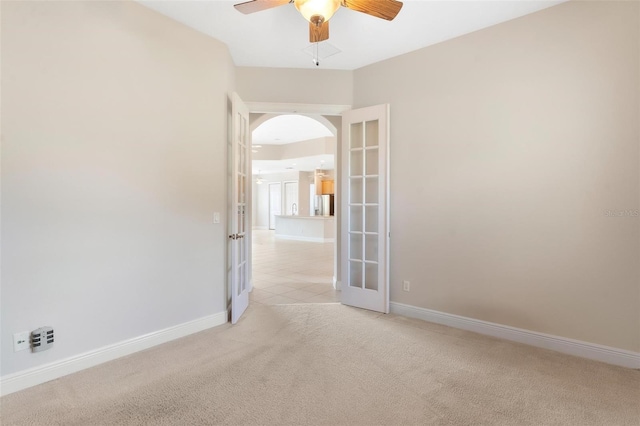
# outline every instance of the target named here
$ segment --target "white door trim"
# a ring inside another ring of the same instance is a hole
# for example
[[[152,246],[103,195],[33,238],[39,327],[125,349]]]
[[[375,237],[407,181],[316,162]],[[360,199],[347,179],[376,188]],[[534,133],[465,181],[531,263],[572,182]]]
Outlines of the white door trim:
[[[339,116],[345,111],[352,109],[351,105],[308,104],[286,103],[259,102],[245,102],[251,113],[261,113],[284,114],[311,114],[318,115]]]

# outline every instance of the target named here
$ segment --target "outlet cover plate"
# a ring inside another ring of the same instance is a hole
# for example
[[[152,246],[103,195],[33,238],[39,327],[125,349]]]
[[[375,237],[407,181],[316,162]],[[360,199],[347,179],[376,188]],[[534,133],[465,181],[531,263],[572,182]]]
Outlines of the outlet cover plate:
[[[25,350],[30,348],[30,334],[28,331],[25,332],[16,333],[13,335],[14,339],[14,352]]]

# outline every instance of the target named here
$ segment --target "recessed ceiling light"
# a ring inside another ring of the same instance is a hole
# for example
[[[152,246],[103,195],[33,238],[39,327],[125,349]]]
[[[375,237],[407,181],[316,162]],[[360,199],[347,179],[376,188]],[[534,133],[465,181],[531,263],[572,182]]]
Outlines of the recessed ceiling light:
[[[253,148],[260,148],[263,146],[261,145],[252,145]]]

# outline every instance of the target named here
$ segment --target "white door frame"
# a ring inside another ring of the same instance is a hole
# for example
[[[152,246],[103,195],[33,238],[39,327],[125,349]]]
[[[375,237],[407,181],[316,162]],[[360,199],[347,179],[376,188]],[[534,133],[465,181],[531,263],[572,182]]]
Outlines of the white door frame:
[[[332,132],[336,139],[335,159],[336,183],[335,187],[340,188],[340,170],[341,128],[336,128],[334,124],[324,116],[336,116],[341,117],[343,112],[353,109],[351,105],[327,104],[308,104],[286,103],[260,102],[245,102],[249,110],[250,114],[265,114],[249,124],[251,133],[261,124],[270,119],[283,114],[295,114],[307,116],[316,120],[324,125]],[[337,215],[334,239],[335,243],[334,248],[334,268],[333,287],[339,290],[341,286],[340,278],[341,268],[340,264],[341,246],[340,226],[342,220],[341,215]],[[339,188],[335,198],[335,211],[339,212],[340,195]],[[250,257],[249,261],[250,269],[250,282],[253,283],[252,268],[252,253],[250,250]],[[252,211],[252,205],[248,208]]]
[[[290,180],[286,181],[283,181],[282,192],[283,198],[282,196],[283,206],[283,214],[287,215],[288,214],[287,207],[287,184],[291,184],[294,183],[298,185],[298,192],[299,190],[299,181],[297,180]],[[299,210],[299,196],[298,194],[298,199],[296,202],[296,206]]]
[[[280,190],[279,198],[280,198],[279,214],[282,214],[282,207],[283,203],[282,196],[282,182],[269,182],[268,185],[268,198],[269,202],[268,209],[268,229],[271,230],[275,229],[275,220],[274,218],[273,229],[272,226],[272,197],[271,188],[277,185]]]

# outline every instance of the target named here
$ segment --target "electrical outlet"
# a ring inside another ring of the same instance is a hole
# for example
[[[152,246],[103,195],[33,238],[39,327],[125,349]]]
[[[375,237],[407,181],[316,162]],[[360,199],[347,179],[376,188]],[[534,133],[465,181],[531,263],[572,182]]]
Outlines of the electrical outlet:
[[[411,291],[410,290],[410,281],[403,281],[403,290],[407,292]]]
[[[14,352],[25,350],[30,348],[30,334],[27,330],[26,332],[15,333],[13,336],[14,340]]]

